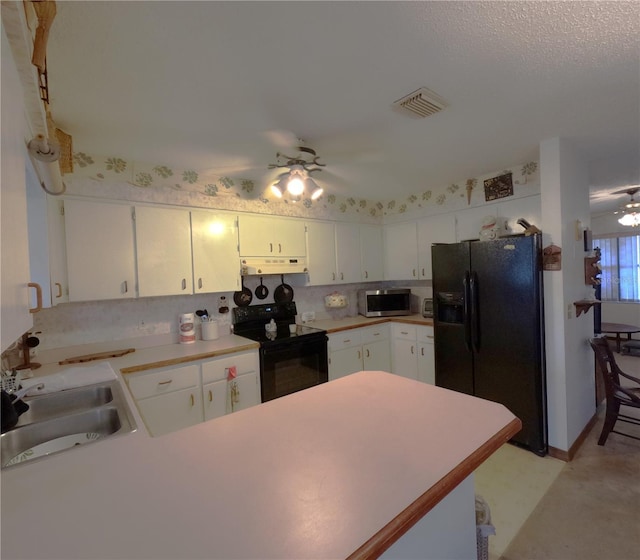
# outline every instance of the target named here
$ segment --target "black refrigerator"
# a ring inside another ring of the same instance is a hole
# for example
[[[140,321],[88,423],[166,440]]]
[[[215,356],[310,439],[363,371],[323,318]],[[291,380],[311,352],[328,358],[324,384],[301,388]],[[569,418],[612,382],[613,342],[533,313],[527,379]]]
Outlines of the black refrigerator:
[[[547,454],[547,436],[541,243],[540,235],[508,237],[490,241],[475,241],[452,244],[433,244],[432,249],[436,385],[503,404],[522,421],[523,429],[510,441],[541,456]]]

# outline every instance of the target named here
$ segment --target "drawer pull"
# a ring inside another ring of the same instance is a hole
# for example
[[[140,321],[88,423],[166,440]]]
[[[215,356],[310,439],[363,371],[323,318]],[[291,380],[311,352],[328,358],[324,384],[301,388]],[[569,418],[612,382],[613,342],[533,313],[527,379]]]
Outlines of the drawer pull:
[[[198,288],[201,289],[202,289],[203,285],[202,278],[199,278],[198,281]]]
[[[195,399],[193,394],[191,394],[190,397],[190,403],[191,407],[193,407],[195,403]]]
[[[370,357],[370,353],[369,349],[366,349],[366,356],[367,358]]]
[[[62,296],[62,287],[61,283],[57,282],[56,281],[55,285],[57,288],[57,293],[55,297],[57,298],[61,298]]]
[[[186,280],[184,277],[182,280],[181,287],[182,285],[182,290],[185,290],[186,288]]]
[[[411,354],[412,354],[416,353],[414,351],[414,347],[412,344],[411,349]]]
[[[351,341],[351,339],[345,339],[344,338],[343,343],[350,343]]]
[[[372,336],[378,336],[382,333],[377,332],[372,334],[374,335]]]
[[[209,402],[212,402],[213,398],[212,392],[210,389],[208,392]]]
[[[406,335],[410,334],[406,331],[401,331],[401,334]]]
[[[167,385],[171,383],[172,383],[173,380],[171,379],[166,381],[160,382],[158,382],[158,385]]]
[[[421,355],[424,356],[424,348],[421,348]]]
[[[426,339],[427,338],[430,339],[434,339],[434,335],[427,335]]]

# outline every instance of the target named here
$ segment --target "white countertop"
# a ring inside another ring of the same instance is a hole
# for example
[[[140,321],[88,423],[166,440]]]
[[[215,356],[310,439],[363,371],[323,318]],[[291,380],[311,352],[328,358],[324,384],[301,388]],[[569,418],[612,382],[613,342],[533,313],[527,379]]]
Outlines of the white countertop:
[[[63,559],[312,558],[345,558],[368,541],[375,546],[381,535],[397,532],[397,522],[416,510],[422,515],[518,430],[519,422],[504,406],[383,372],[361,372],[158,438],[150,438],[143,429],[128,435],[101,441],[42,460],[2,471],[2,557],[6,559],[59,558]]]

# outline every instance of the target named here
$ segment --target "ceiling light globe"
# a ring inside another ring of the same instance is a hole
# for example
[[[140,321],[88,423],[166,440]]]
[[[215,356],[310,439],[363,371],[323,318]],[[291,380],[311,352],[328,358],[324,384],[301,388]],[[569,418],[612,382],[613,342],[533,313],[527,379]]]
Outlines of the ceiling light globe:
[[[640,213],[632,212],[634,213],[628,213],[619,218],[618,221],[621,225],[635,227],[640,226]]]
[[[287,186],[287,189],[291,195],[295,196],[299,196],[303,193],[304,189],[304,183],[298,176],[292,177]]]
[[[322,195],[323,191],[323,189],[322,188],[318,188],[312,193],[311,198],[312,200],[316,200]]]
[[[275,184],[271,186],[271,190],[272,194],[276,196],[278,198],[282,198],[283,194],[283,193],[280,188],[276,185]]]

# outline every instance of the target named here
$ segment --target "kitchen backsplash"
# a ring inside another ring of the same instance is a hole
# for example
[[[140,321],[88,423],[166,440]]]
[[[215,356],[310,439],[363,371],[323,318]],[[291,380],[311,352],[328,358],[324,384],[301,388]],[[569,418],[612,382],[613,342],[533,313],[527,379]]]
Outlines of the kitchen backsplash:
[[[231,320],[231,313],[219,314],[217,310],[220,296],[225,296],[231,309],[234,305],[233,292],[197,295],[160,297],[61,304],[53,308],[45,309],[34,315],[34,327],[33,331],[40,340],[38,351],[106,341],[125,341],[134,338],[162,335],[169,341],[178,342],[178,316],[182,313],[206,309],[212,317],[219,321],[221,332],[228,330]],[[300,285],[303,275],[285,275],[285,282],[292,286],[299,317],[305,312],[314,312],[316,319],[336,319],[357,315],[357,290],[362,289],[371,289],[401,287],[411,287],[416,312],[420,311],[420,300],[431,295],[431,285],[429,281],[387,282],[306,287]],[[348,297],[349,305],[345,309],[329,310],[324,307],[324,296],[336,290]],[[269,296],[262,301],[254,297],[251,304],[272,303],[274,290],[280,283],[280,277],[275,275],[264,276],[264,283],[269,289]],[[245,277],[245,286],[254,292],[260,281],[258,276]]]

